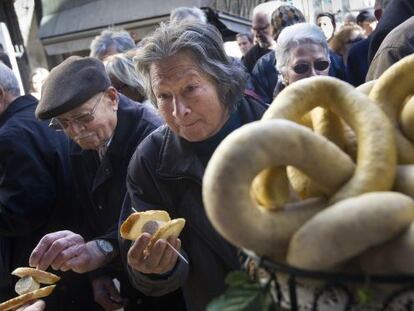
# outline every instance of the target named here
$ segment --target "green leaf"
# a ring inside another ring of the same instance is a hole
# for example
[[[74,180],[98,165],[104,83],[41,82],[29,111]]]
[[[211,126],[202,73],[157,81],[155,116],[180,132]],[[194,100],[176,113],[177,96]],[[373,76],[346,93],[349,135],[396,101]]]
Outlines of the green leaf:
[[[232,271],[228,273],[225,279],[225,283],[231,287],[234,286],[242,285],[243,284],[247,284],[250,282],[246,273],[247,272],[239,271]]]
[[[365,305],[369,303],[371,301],[372,297],[370,290],[367,288],[358,288],[356,292],[357,296],[357,301],[358,305]]]
[[[261,290],[259,284],[250,284],[252,285],[244,284],[246,285],[235,286],[231,287],[222,295],[211,302],[207,307],[207,311],[252,311],[263,310],[261,306],[265,300],[263,298],[264,294]]]
[[[269,292],[262,288],[259,283],[250,281],[246,273],[242,271],[233,271],[228,274],[225,280],[229,287],[225,293],[212,301],[207,307],[207,311],[267,311],[274,310],[274,305]]]

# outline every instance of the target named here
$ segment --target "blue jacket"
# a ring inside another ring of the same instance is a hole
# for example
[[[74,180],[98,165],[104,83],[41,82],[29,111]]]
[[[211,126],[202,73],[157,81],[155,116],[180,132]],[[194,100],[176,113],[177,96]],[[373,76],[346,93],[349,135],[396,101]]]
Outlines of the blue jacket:
[[[127,168],[132,155],[140,142],[163,122],[154,109],[146,105],[139,104],[120,94],[117,115],[118,119],[114,134],[104,157],[100,160],[96,150],[82,150],[76,143],[72,142],[71,161],[73,168],[74,184],[78,210],[78,232],[87,240],[99,238],[108,240],[117,250],[118,244],[117,226],[122,205],[126,192],[126,181]],[[118,279],[121,283],[121,294],[130,300],[126,310],[155,310],[159,307],[158,302],[162,304],[165,299],[172,307],[177,300],[181,302],[181,293],[178,292],[157,301],[151,297],[145,297],[130,286],[127,275],[122,268],[121,262],[118,256],[110,265],[89,274],[91,278],[101,275],[109,275]],[[137,299],[140,303],[136,304]]]

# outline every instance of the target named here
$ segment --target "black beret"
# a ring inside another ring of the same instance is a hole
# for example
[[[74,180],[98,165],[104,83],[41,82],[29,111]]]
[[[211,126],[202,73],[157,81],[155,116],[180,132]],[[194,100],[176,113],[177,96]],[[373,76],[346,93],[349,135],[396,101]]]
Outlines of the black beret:
[[[40,119],[49,119],[69,111],[78,107],[100,92],[105,91],[111,84],[110,80],[101,61],[95,58],[87,57],[71,56],[56,67],[52,69],[42,87],[41,98],[36,109],[36,116]]]

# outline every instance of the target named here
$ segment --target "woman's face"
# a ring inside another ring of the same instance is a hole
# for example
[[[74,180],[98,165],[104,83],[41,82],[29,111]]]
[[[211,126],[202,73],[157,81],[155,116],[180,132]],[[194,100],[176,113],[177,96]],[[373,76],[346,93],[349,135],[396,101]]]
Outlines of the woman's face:
[[[190,52],[180,52],[172,56],[152,64],[150,68],[150,75],[152,90],[156,98],[159,111],[166,122],[173,132],[187,140],[193,142],[202,141],[216,134],[222,127],[228,118],[228,112],[224,105],[219,99],[217,90],[217,86],[213,79],[199,68],[195,59]]]
[[[288,63],[287,69],[286,73],[283,78],[286,85],[288,85],[298,80],[308,77],[319,75],[328,75],[329,69],[329,59],[323,47],[319,45],[310,43],[305,43],[307,44],[302,44],[296,47],[291,50],[291,57]]]

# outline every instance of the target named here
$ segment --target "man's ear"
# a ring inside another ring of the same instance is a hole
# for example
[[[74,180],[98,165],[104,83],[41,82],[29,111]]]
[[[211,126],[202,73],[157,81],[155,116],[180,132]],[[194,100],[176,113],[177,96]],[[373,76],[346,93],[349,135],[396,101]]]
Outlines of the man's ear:
[[[116,111],[118,107],[119,96],[117,91],[114,87],[110,86],[106,91],[108,95],[112,102],[112,104],[111,104],[115,110],[113,111]]]

